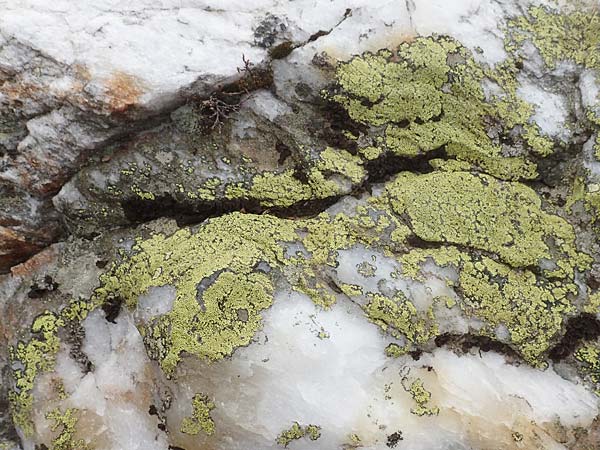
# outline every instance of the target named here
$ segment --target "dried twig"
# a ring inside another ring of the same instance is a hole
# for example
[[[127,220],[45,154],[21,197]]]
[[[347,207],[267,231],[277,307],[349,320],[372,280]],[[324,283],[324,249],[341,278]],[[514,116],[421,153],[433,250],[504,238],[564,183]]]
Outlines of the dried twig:
[[[240,106],[240,102],[232,104],[226,102],[220,99],[213,93],[207,100],[202,101],[202,107],[206,109],[207,113],[206,116],[212,120],[211,130],[217,128],[221,129],[223,122],[231,116],[235,112],[239,111]]]

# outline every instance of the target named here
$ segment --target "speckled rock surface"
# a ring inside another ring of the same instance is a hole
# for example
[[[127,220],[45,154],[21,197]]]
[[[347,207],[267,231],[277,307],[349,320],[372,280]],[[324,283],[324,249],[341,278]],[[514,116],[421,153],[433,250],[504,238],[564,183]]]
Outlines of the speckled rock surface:
[[[285,2],[266,0],[247,2],[162,2],[160,7],[143,3],[6,2],[0,24],[0,272],[0,391],[0,449],[44,450],[356,449],[600,449],[600,12],[595,2],[498,0],[393,2]]]

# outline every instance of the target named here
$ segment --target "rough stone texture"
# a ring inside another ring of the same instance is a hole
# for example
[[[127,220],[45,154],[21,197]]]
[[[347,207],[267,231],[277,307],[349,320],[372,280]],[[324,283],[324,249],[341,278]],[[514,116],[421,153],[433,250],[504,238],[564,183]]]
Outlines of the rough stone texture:
[[[158,6],[144,2],[0,2],[0,273],[0,363],[0,449],[354,449],[593,449],[600,448],[600,255],[598,217],[600,206],[600,15],[595,2],[486,0],[378,2],[164,1]]]
[[[2,110],[0,117],[0,178],[23,190],[23,198],[32,195],[47,203],[92,155],[112,141],[141,128],[152,126],[152,118],[169,112],[191,97],[208,97],[220,84],[239,77],[238,69],[244,67],[242,56],[256,64],[268,60],[268,49],[284,41],[300,44],[322,30],[330,30],[343,19],[346,9],[341,2],[328,5],[316,20],[302,21],[302,14],[307,6],[298,2],[292,9],[267,1],[244,5],[236,1],[224,7],[220,2],[188,2],[162,2],[160,7],[148,8],[144,2],[121,5],[109,1],[77,4],[66,2],[50,5],[34,1],[14,2],[0,2],[3,13],[0,22],[0,99]],[[13,265],[35,252],[38,236],[34,233],[23,232],[24,245],[17,251],[6,250],[6,259]],[[52,228],[52,221],[32,210],[30,218],[18,219]],[[3,237],[1,247],[11,248],[12,236]],[[58,233],[47,232],[49,239],[57,239]],[[2,222],[11,217],[2,210]]]

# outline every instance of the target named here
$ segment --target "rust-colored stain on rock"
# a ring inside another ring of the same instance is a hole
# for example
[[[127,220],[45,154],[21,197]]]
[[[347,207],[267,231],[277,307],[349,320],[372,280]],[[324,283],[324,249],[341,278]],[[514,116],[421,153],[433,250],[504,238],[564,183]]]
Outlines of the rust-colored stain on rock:
[[[132,106],[138,103],[139,99],[144,92],[143,83],[141,80],[124,72],[116,71],[106,83],[107,93],[109,100],[108,104],[113,112],[123,112],[127,110]]]
[[[38,253],[34,255],[26,261],[20,264],[14,266],[10,269],[13,276],[18,277],[24,277],[33,275],[36,272],[44,267],[56,262],[56,258],[58,257],[59,253],[58,247],[54,246],[50,246],[42,250]]]
[[[4,273],[12,266],[26,259],[40,250],[43,247],[27,240],[27,236],[11,228],[0,226],[0,273]]]

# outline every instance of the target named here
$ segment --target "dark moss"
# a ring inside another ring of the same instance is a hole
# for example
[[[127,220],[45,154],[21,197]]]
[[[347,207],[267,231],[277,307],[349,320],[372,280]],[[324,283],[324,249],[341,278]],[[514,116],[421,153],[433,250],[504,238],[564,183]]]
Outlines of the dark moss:
[[[286,41],[273,47],[269,51],[269,56],[273,59],[282,59],[286,57],[295,49],[295,45],[290,41]]]
[[[235,211],[243,211],[247,213],[258,214],[268,213],[279,217],[311,217],[325,210],[337,201],[338,197],[302,201],[289,207],[278,207],[268,208],[261,206],[257,200],[249,199],[240,199],[194,202],[196,203],[178,201],[169,194],[157,197],[153,200],[144,199],[137,197],[131,197],[121,202],[122,207],[128,220],[132,223],[142,223],[162,217],[167,217],[175,219],[179,227],[199,223],[209,218],[216,217]],[[303,171],[299,170],[297,174],[302,178]]]
[[[278,164],[283,164],[292,154],[292,152],[289,146],[279,141],[276,145],[276,149],[279,154]]]
[[[470,334],[457,334],[445,333],[436,337],[434,341],[437,347],[447,347],[466,353],[472,349],[477,347],[480,351],[487,352],[492,351],[509,357],[514,360],[518,360],[521,359],[518,353],[507,344],[505,344],[487,336],[483,336]]]

